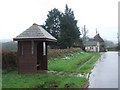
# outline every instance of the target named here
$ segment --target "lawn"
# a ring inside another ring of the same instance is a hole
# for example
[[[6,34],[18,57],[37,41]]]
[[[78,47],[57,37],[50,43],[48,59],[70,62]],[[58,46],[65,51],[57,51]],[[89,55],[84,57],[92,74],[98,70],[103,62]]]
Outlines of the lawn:
[[[3,70],[2,81],[2,87],[5,88],[54,88],[52,87],[65,88],[67,87],[72,88],[83,88],[85,85],[88,79],[84,77],[70,76],[61,75],[45,74],[18,74],[18,72],[14,70],[9,72],[5,70]],[[75,72],[82,73],[86,73],[90,72],[93,67],[93,66],[97,60],[99,58],[100,54],[96,52],[84,52],[79,49],[72,49],[69,53],[68,50],[60,50],[58,51],[54,50],[54,53],[52,51],[51,54],[54,54],[56,52],[56,55],[50,56],[49,55],[48,66],[48,70],[52,70],[59,71],[74,73]],[[60,53],[57,53],[58,52]]]

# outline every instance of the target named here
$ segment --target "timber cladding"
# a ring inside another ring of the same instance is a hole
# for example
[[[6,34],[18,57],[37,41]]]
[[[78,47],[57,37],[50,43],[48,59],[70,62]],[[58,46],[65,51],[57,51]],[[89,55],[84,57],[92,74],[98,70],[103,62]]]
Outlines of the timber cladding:
[[[37,42],[39,41],[33,41],[34,45],[32,45],[32,41],[18,41],[18,64],[19,72],[24,73],[36,73],[41,70],[47,70],[48,66],[47,68],[47,62],[48,64],[47,60],[47,44],[45,48],[46,48],[45,51],[46,49],[45,53],[46,53],[44,56],[43,53],[43,42],[41,41]]]
[[[55,42],[58,40],[55,38],[43,28],[40,25],[34,24],[33,25],[17,36],[18,37],[13,38],[13,40],[18,41],[18,61],[17,59],[18,69],[19,73],[35,73],[47,71],[48,67],[47,52],[47,42]]]

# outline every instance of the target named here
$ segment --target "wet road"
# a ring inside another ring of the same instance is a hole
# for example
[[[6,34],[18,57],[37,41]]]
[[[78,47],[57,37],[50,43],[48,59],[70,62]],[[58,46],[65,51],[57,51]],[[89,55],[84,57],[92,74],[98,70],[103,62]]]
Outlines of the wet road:
[[[87,88],[118,88],[118,52],[106,52],[102,54],[101,59],[99,59],[92,71],[91,75],[90,73],[89,83],[89,87]]]

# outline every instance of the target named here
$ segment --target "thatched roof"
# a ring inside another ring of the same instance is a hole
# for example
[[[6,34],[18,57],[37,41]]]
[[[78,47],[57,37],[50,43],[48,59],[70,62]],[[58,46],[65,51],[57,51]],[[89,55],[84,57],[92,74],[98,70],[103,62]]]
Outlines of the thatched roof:
[[[49,33],[39,25],[35,24],[33,24],[33,25],[23,32],[16,37],[14,38],[13,39],[17,41],[22,40],[37,40],[50,41],[57,41],[57,39],[55,38]]]

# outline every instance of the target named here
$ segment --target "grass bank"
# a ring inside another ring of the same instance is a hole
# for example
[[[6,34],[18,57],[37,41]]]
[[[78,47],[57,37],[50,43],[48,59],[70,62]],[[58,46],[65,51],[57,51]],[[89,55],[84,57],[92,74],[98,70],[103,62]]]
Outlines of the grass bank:
[[[55,87],[60,88],[67,88],[65,87],[74,88],[83,88],[87,80],[85,77],[67,76],[60,75],[42,74],[18,74],[17,71],[11,71],[9,72],[4,70],[3,72],[2,81],[2,87],[5,88],[51,88]],[[99,57],[99,53],[95,52],[91,52],[87,53],[88,52],[83,52],[79,49],[72,49],[69,53],[69,50],[54,50],[54,52],[51,51],[49,53],[51,52],[51,54],[48,61],[48,69],[51,70],[59,71],[70,72],[89,73],[92,68],[94,64],[97,60]],[[59,54],[57,53],[58,51],[59,53]],[[54,54],[53,56],[51,55]]]
[[[49,61],[49,62],[48,66],[49,70],[61,71],[68,72],[73,72],[86,73],[90,72],[90,71],[92,68],[94,64],[97,60],[99,58],[100,54],[96,52],[88,52],[90,53],[80,51],[78,52],[72,53],[65,56],[66,57],[55,58],[51,58]]]

